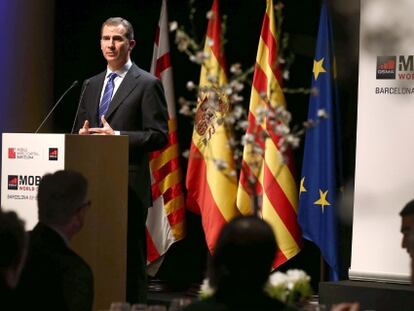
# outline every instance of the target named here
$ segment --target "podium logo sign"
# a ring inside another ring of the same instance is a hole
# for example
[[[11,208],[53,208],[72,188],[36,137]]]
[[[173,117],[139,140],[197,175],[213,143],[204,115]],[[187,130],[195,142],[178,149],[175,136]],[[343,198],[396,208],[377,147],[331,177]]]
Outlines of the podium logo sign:
[[[58,159],[58,148],[49,148],[49,160],[52,161],[57,161]]]
[[[8,158],[11,159],[30,160],[32,160],[38,157],[39,157],[39,152],[35,151],[31,151],[26,148],[8,148]]]
[[[11,190],[33,191],[36,191],[42,177],[41,176],[31,175],[8,175],[8,189]]]
[[[395,79],[396,77],[396,56],[377,56],[377,60],[376,77],[378,79]]]
[[[18,175],[8,175],[8,189],[11,190],[18,190]]]
[[[16,152],[15,148],[8,148],[8,158],[11,159],[15,159],[16,157]]]

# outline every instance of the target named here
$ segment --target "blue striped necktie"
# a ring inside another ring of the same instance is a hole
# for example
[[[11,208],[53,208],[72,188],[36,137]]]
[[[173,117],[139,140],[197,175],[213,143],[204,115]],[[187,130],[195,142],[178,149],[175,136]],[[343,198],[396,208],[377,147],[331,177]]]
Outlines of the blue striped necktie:
[[[117,75],[116,73],[111,73],[108,78],[108,81],[105,87],[103,96],[102,97],[99,107],[99,124],[101,124],[101,117],[106,114],[107,111],[112,98],[112,96],[114,89],[114,80]]]

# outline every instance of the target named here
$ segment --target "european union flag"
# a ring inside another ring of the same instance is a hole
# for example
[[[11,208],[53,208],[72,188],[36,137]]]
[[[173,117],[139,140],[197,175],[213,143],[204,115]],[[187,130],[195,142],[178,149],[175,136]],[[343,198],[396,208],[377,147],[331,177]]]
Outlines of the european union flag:
[[[339,186],[341,169],[340,168],[339,132],[338,104],[334,76],[335,72],[334,65],[331,24],[325,0],[322,5],[315,57],[313,67],[312,87],[313,91],[310,97],[308,119],[314,121],[314,126],[307,129],[305,138],[304,155],[300,187],[299,208],[298,217],[304,238],[314,242],[319,248],[325,260],[330,267],[330,279],[334,281],[339,279],[339,270],[337,246],[337,194]]]

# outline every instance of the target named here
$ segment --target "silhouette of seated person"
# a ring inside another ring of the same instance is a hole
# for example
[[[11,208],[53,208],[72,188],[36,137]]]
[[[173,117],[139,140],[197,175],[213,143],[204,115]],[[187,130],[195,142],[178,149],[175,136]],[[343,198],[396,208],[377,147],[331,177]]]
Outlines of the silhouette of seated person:
[[[409,253],[410,257],[410,263],[411,273],[410,277],[411,285],[414,285],[414,225],[412,225],[409,230],[407,234],[406,244],[408,253]]]
[[[273,231],[265,221],[253,216],[235,218],[223,227],[217,241],[214,253],[209,263],[208,275],[210,283],[215,290],[213,296],[194,303],[185,308],[186,311],[218,310],[235,310],[239,311],[250,310],[292,310],[281,302],[268,296],[264,291],[264,286],[268,279],[276,251],[276,243]]]
[[[21,310],[86,311],[92,310],[93,298],[93,277],[91,269],[85,261],[70,248],[69,243],[73,236],[80,231],[83,225],[86,210],[90,203],[87,199],[87,180],[79,173],[67,170],[44,175],[38,187],[38,223],[30,233],[30,245],[26,265],[22,273],[21,281],[18,287],[18,297],[22,303]]]
[[[28,238],[24,228],[24,224],[18,217],[16,213],[11,211],[7,212],[0,210],[0,310],[14,310],[16,306],[14,296],[14,290],[18,283],[22,268],[24,264],[27,251]]]
[[[412,200],[407,203],[406,204],[399,214],[401,217],[401,228],[400,230],[403,236],[402,241],[402,248],[406,249],[408,253],[409,252],[408,245],[409,244],[408,239],[409,234],[410,230],[414,225],[414,200]]]

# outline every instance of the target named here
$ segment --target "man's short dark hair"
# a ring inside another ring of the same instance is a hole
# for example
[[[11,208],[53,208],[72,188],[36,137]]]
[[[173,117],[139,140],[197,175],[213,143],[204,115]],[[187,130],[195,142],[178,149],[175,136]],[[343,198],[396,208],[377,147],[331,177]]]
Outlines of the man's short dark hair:
[[[228,288],[235,286],[251,286],[251,288],[262,288],[268,278],[275,255],[277,246],[273,230],[267,222],[254,216],[245,216],[241,217],[236,217],[223,227],[218,238],[210,266],[210,280],[213,286]]]
[[[126,30],[125,37],[129,40],[133,40],[134,38],[134,32],[132,24],[127,20],[121,17],[109,17],[102,25],[101,30],[102,32],[103,27],[106,26],[115,26],[122,25],[124,26]]]
[[[20,219],[18,217],[16,213],[12,211],[5,212],[0,209],[0,271],[3,271],[19,263],[21,258],[22,258],[27,241],[26,233],[24,227],[24,222]]]
[[[81,208],[85,205],[84,199],[85,200],[87,192],[87,180],[83,175],[77,172],[69,170],[62,170],[54,173],[44,175],[39,184],[38,191],[38,213],[39,221],[49,225],[64,225],[68,223],[73,215]]]
[[[410,215],[414,215],[414,200],[410,200],[399,213],[401,217],[407,216]]]

